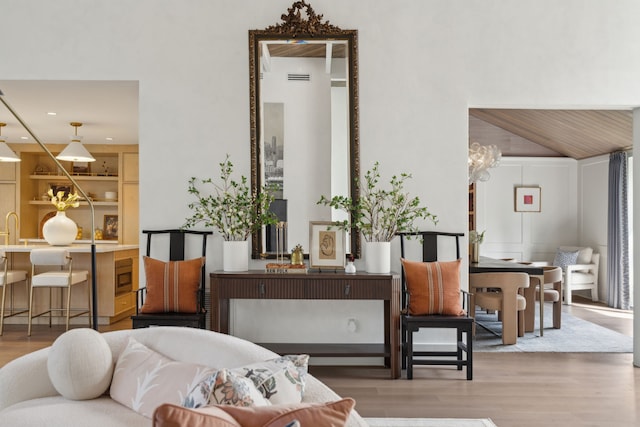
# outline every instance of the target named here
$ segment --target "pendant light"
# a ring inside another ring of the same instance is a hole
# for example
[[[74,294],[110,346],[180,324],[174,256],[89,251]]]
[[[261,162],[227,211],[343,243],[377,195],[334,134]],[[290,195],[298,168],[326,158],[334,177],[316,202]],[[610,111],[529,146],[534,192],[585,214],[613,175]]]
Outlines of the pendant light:
[[[92,162],[96,160],[89,152],[81,143],[82,137],[77,135],[77,128],[83,125],[79,122],[72,122],[69,124],[75,128],[75,135],[71,137],[71,142],[56,158],[60,160],[78,162]]]
[[[0,162],[17,162],[21,161],[21,160],[6,143],[6,139],[1,135],[2,127],[6,126],[6,123],[0,123]]]

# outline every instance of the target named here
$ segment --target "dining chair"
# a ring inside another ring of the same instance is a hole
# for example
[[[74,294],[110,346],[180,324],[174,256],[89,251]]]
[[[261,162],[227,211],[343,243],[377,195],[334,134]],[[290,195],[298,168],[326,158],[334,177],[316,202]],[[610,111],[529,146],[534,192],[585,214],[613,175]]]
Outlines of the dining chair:
[[[553,302],[553,328],[558,329],[561,327],[561,314],[562,310],[561,303],[563,273],[562,268],[555,266],[543,266],[543,275],[530,275],[530,286],[524,290],[527,305],[525,309],[525,332],[533,332],[535,325],[535,300],[540,301],[539,308],[539,319],[540,336],[544,335],[544,302]]]
[[[502,344],[515,344],[518,336],[524,336],[524,310],[526,306],[526,299],[518,290],[529,287],[529,275],[521,272],[497,272],[495,273],[474,273],[469,275],[470,307],[471,316],[475,317],[475,307],[478,306],[484,309],[498,311],[502,324]]]
[[[143,288],[137,290],[136,301],[136,313],[131,317],[133,329],[155,326],[180,326],[206,329],[207,308],[205,302],[205,269],[207,238],[213,233],[209,231],[167,229],[165,230],[145,230],[141,232],[147,236],[146,254],[143,258],[146,284]],[[199,240],[201,251],[200,256],[185,261],[185,249],[189,243],[197,244]],[[169,248],[165,251],[155,250],[163,254],[156,254],[153,258],[151,252],[153,236]],[[187,236],[193,236],[193,242],[186,242]],[[163,240],[161,236],[168,237]]]
[[[91,307],[91,289],[88,278],[90,273],[86,270],[77,270],[73,268],[73,260],[66,248],[49,247],[32,249],[30,253],[30,259],[32,267],[31,276],[31,284],[29,300],[28,331],[28,336],[31,336],[32,326],[32,319],[49,313],[49,327],[52,326],[52,312],[63,312],[66,319],[66,330],[69,330],[70,318],[87,314],[90,328],[92,326]],[[71,308],[71,289],[83,283],[87,284],[87,308]],[[49,289],[49,302],[48,309],[38,314],[34,314],[34,295],[38,289]],[[60,307],[53,307],[52,303],[53,297],[53,289],[60,289],[63,296],[66,289],[66,302],[63,302],[65,298],[61,298]],[[74,314],[70,315],[73,310]]]
[[[4,319],[10,317],[28,312],[28,308],[17,308],[13,307],[14,293],[13,285],[19,283],[25,283],[25,299],[28,295],[29,289],[28,276],[27,271],[17,270],[9,270],[7,257],[4,250],[0,250],[0,263],[2,263],[2,271],[0,275],[0,287],[2,287],[2,297],[0,311],[0,337],[3,333]],[[5,310],[6,302],[7,288],[12,285],[11,302],[11,303],[8,315]]]
[[[402,356],[402,365],[406,367],[407,379],[413,379],[413,365],[453,365],[460,371],[466,366],[466,380],[473,380],[473,318],[469,316],[469,294],[460,289],[460,245],[459,240],[463,233],[454,233],[425,231],[412,233],[400,233],[402,269],[401,326]],[[422,329],[436,329],[454,329],[456,333],[455,350],[443,351],[414,350],[414,335]],[[411,261],[407,259],[406,240],[412,236],[421,240],[421,261]],[[451,244],[448,256],[438,256],[438,247],[441,239],[447,239]]]

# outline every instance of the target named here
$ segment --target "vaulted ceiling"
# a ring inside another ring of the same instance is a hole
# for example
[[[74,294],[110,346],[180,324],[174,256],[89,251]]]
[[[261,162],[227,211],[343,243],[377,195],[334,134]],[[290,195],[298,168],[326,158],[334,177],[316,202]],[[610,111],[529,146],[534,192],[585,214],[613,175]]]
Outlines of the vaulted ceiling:
[[[547,110],[525,109],[476,109],[470,109],[469,134],[470,142],[476,141],[483,145],[495,144],[500,148],[504,156],[531,156],[570,157],[576,159],[583,159],[631,148],[632,144],[632,112],[628,110]]]

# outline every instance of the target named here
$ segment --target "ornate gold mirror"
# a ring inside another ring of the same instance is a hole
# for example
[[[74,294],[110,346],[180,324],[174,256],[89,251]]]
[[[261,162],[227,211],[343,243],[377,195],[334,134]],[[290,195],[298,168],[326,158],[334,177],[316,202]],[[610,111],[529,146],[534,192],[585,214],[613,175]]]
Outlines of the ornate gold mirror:
[[[343,30],[322,20],[324,15],[317,15],[306,1],[297,1],[281,16],[282,22],[262,30],[249,30],[250,70],[251,180],[253,189],[258,192],[265,184],[277,189],[272,209],[284,224],[279,227],[270,225],[252,236],[252,258],[274,258],[277,250],[288,253],[297,245],[301,245],[308,254],[310,221],[334,221],[346,219],[346,214],[316,203],[322,194],[330,198],[337,195],[358,198],[359,155],[357,30]],[[356,257],[360,255],[360,239],[358,233],[350,233],[346,251]]]

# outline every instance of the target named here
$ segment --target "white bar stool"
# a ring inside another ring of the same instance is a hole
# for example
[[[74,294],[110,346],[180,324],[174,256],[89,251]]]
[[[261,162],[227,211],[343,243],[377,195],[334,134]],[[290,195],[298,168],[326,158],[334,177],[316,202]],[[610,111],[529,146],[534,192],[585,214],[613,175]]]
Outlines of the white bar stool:
[[[14,297],[13,286],[12,288],[10,309],[7,315],[5,311],[7,288],[13,284],[24,282],[25,286],[25,298],[27,298],[29,294],[29,290],[28,275],[27,271],[17,270],[8,270],[8,261],[4,250],[0,250],[0,262],[2,265],[2,272],[0,275],[0,287],[2,287],[2,297],[0,311],[0,337],[3,333],[4,319],[9,317],[28,312],[28,308],[14,308],[13,303]]]
[[[89,274],[87,270],[73,270],[71,258],[67,249],[47,247],[40,249],[33,249],[30,254],[30,258],[32,266],[31,285],[29,304],[29,312],[28,333],[30,337],[31,331],[32,319],[49,313],[49,324],[51,328],[52,312],[57,311],[65,312],[66,318],[66,330],[68,330],[70,318],[88,314],[90,328],[92,326],[91,317],[91,291],[88,279]],[[87,283],[87,308],[77,309],[70,308],[72,286]],[[34,288],[49,288],[49,309],[36,315],[33,314]],[[52,308],[52,292],[53,288],[67,289],[66,307]],[[75,311],[74,316],[69,313]]]

